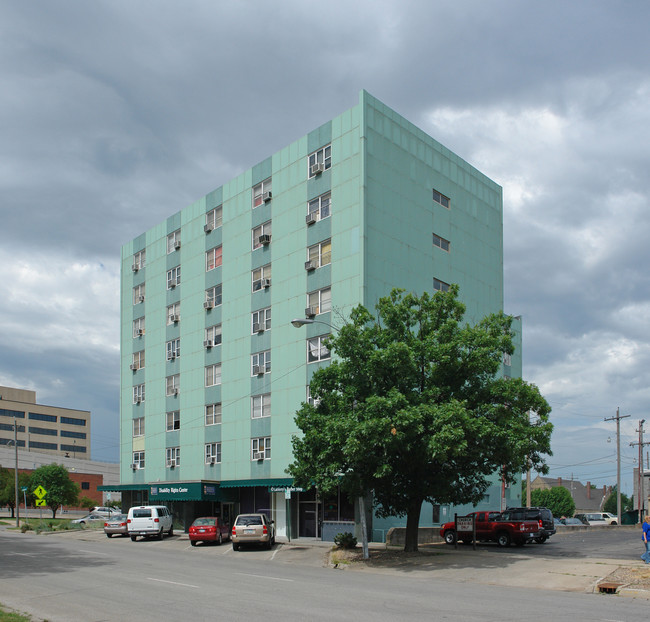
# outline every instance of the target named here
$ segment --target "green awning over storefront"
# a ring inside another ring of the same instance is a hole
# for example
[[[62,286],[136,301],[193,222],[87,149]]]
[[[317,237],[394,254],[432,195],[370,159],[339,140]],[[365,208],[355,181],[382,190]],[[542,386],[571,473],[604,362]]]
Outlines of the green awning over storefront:
[[[149,502],[162,501],[217,501],[221,500],[221,496],[218,483],[212,482],[176,482],[172,483],[139,484],[107,485],[98,487],[98,490],[105,492],[123,492],[140,490],[148,492]]]
[[[260,479],[240,480],[227,480],[220,483],[221,488],[250,487],[284,487],[293,485],[293,478],[261,478]]]

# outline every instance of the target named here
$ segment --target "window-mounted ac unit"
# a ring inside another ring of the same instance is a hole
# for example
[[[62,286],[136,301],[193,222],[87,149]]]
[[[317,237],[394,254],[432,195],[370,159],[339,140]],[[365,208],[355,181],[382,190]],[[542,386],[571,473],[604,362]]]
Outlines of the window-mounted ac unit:
[[[263,202],[267,202],[271,200],[272,198],[272,193],[271,191],[267,191],[262,194],[262,198]]]
[[[212,340],[204,340],[203,345],[204,348],[210,348],[214,345],[213,344]]]
[[[174,460],[168,460],[167,463],[167,467],[172,469],[175,468],[176,464],[176,461]]]
[[[324,168],[324,164],[319,162],[310,166],[310,174],[312,177],[320,174],[325,170]]]
[[[140,264],[138,263],[133,263],[132,266],[132,270],[133,272],[137,272],[140,268]]]
[[[138,404],[142,402],[142,398],[138,396],[138,397],[135,398],[135,403]]]
[[[313,317],[317,315],[318,307],[314,306],[309,306],[305,308],[305,316],[308,317]]]
[[[310,212],[306,217],[306,225],[310,225],[314,224],[317,220],[316,216],[316,212]]]
[[[258,236],[257,240],[259,244],[263,245],[267,245],[270,244],[271,240],[271,235],[267,234],[263,234],[259,236]]]
[[[261,287],[267,289],[265,288],[269,288],[271,284],[271,279],[269,278],[265,278],[261,280]]]
[[[170,361],[175,360],[177,355],[175,354],[177,353],[172,352],[167,355],[167,360]]]
[[[140,295],[139,297],[138,295],[138,301],[141,303],[145,301],[145,297],[144,295]]]
[[[176,282],[175,280],[171,280],[169,284],[169,288],[172,289],[176,287]]]
[[[263,461],[264,459],[264,452],[255,452],[253,455],[253,459],[259,461]]]
[[[179,314],[172,314],[170,317],[170,321],[174,323],[178,322],[180,318]]]
[[[176,250],[180,249],[181,245],[181,241],[180,240],[176,240],[174,243],[174,249]]]
[[[315,260],[310,260],[305,262],[305,269],[308,271],[312,271],[316,269],[317,268],[317,264]]]
[[[214,306],[214,302],[211,300],[209,300],[204,302],[204,309],[212,309]]]
[[[264,367],[260,365],[253,365],[253,375],[263,375],[264,373]]]
[[[137,328],[137,332],[136,330],[138,336],[140,336],[144,335],[144,329],[140,329],[142,328],[138,329]]]
[[[137,371],[138,369],[138,365],[135,363],[133,363],[129,366],[132,371]]]
[[[255,333],[259,333],[264,332],[265,329],[263,324],[259,323],[260,322],[257,322],[253,323],[253,332]]]
[[[211,457],[209,463],[209,464],[213,465],[216,464],[216,457]]]
[[[172,389],[171,394],[171,395],[176,396],[179,394],[179,388],[176,387]]]
[[[213,229],[213,225],[211,224],[205,224],[204,227],[204,232],[207,233],[211,232]]]
[[[133,470],[138,470],[138,465],[135,463],[133,463],[129,465],[129,469],[130,468]]]

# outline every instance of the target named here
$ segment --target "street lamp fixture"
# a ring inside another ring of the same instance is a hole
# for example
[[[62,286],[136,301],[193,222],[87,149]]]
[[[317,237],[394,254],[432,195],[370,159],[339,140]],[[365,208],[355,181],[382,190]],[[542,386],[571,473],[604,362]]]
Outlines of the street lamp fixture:
[[[296,318],[291,321],[291,323],[295,328],[299,328],[305,325],[307,325],[315,323],[315,320],[308,318]]]

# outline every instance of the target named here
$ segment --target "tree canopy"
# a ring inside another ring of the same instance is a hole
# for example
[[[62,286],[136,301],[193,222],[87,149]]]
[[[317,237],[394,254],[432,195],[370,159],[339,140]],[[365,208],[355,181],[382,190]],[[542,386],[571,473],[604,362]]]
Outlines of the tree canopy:
[[[47,492],[45,499],[47,506],[52,512],[52,518],[56,518],[56,512],[61,505],[77,505],[79,494],[79,486],[70,479],[68,471],[63,465],[51,464],[39,467],[31,473],[29,491],[33,492],[38,486],[42,486]]]
[[[14,469],[8,469],[0,467],[0,507],[5,506],[11,508],[11,517],[15,518],[15,473]],[[19,489],[22,487],[28,487],[29,481],[29,474],[24,472],[19,472],[18,477],[18,481]],[[19,501],[22,502],[24,498],[23,491],[19,490]],[[32,499],[28,491],[27,496],[28,502]]]
[[[572,517],[575,512],[576,506],[569,490],[563,486],[557,486],[547,489],[537,489],[531,490],[531,502],[533,506],[545,507],[551,510],[555,517]]]
[[[299,486],[315,486],[326,493],[338,485],[352,497],[372,492],[376,512],[381,516],[407,516],[406,551],[416,551],[421,503],[460,504],[480,501],[489,485],[489,477],[497,472],[511,483],[529,464],[539,472],[547,471],[543,456],[550,453],[550,408],[536,387],[518,378],[499,377],[504,354],[514,353],[511,328],[512,318],[501,313],[490,314],[474,325],[464,322],[465,306],[458,299],[458,286],[452,285],[447,292],[417,296],[396,289],[378,302],[376,318],[362,305],[352,310],[349,321],[327,341],[336,359],[315,372],[310,383],[310,394],[318,398],[315,404],[304,403],[296,414],[296,422],[303,435],[293,437],[294,462],[287,469]]]
[[[617,488],[615,484],[612,488],[611,493],[606,500],[603,506],[603,511],[616,515],[618,510],[617,503]],[[621,493],[621,508],[622,512],[633,510],[633,499],[629,497],[624,493]]]

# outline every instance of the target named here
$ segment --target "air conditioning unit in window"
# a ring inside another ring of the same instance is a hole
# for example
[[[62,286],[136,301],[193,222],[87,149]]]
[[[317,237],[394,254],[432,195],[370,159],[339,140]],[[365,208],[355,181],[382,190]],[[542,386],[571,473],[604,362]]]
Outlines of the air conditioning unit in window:
[[[172,352],[167,355],[167,360],[170,361],[175,360],[177,355],[175,354],[177,353]]]
[[[310,166],[310,176],[315,176],[320,174],[325,170],[324,168],[324,164],[322,163],[317,163]]]
[[[317,267],[317,262],[314,260],[310,260],[305,262],[305,269],[308,271],[312,271],[316,269]]]
[[[314,306],[309,306],[305,308],[305,316],[310,318],[316,316],[318,311],[318,307]]]
[[[170,317],[170,321],[174,323],[178,322],[180,318],[179,314],[172,314]]]
[[[255,333],[259,333],[264,332],[265,328],[264,328],[263,324],[259,323],[260,322],[256,322],[254,323],[253,324],[253,332]]]
[[[267,202],[271,200],[272,198],[272,193],[271,191],[267,191],[262,194],[262,198],[263,202]]]
[[[144,335],[144,329],[140,328],[139,330],[138,328],[136,332],[138,336],[140,336]]]
[[[180,249],[181,245],[181,241],[180,240],[176,240],[174,243],[174,249],[176,250]]]
[[[130,468],[135,471],[136,470],[138,470],[138,465],[135,463],[133,463],[129,465],[129,469]]]
[[[266,245],[270,244],[271,240],[271,235],[267,234],[263,234],[259,236],[258,235],[257,242],[262,245]]]
[[[316,212],[310,212],[306,217],[306,225],[310,225],[314,224],[317,220],[316,216]]]
[[[135,363],[131,363],[129,367],[134,372],[138,370],[138,365]]]
[[[213,344],[212,340],[204,340],[203,343],[203,347],[206,348],[210,348],[214,345]]]
[[[167,467],[172,469],[176,467],[176,461],[174,460],[168,460],[166,465]]]
[[[137,272],[140,268],[140,264],[138,263],[133,263],[132,266],[132,270],[133,272]]]
[[[211,224],[205,224],[204,227],[204,232],[206,233],[210,233],[213,229],[213,225]]]
[[[216,464],[216,457],[211,457],[209,461],[209,464],[213,465]]]
[[[139,303],[141,303],[145,301],[145,297],[144,295],[140,295],[138,298]]]
[[[211,300],[209,300],[204,302],[204,309],[212,309],[214,306],[214,302]]]
[[[264,367],[260,365],[253,365],[253,370],[252,368],[253,374],[254,375],[263,375],[264,373]]]
[[[176,387],[172,389],[171,394],[171,395],[176,396],[179,394],[179,388],[176,388]]]
[[[139,396],[135,398],[135,402],[136,404],[140,404],[142,402],[142,398]]]
[[[253,459],[259,461],[263,461],[264,459],[264,452],[254,452],[253,457]]]
[[[169,289],[172,289],[176,287],[176,281],[174,280],[169,283]]]
[[[265,278],[261,280],[261,287],[267,289],[265,288],[269,288],[271,284],[271,279],[269,278]]]

